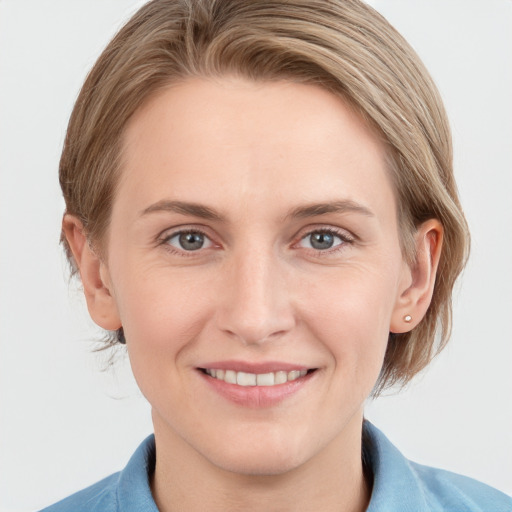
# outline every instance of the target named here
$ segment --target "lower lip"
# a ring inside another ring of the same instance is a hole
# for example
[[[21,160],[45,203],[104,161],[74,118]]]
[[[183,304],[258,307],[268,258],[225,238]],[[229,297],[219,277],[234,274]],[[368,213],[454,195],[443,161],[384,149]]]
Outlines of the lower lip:
[[[300,391],[312,378],[317,371],[309,373],[305,376],[292,381],[277,385],[271,386],[242,386],[235,384],[231,384],[219,379],[214,378],[206,374],[199,370],[199,374],[210,387],[224,398],[240,406],[252,408],[267,408],[276,405]]]

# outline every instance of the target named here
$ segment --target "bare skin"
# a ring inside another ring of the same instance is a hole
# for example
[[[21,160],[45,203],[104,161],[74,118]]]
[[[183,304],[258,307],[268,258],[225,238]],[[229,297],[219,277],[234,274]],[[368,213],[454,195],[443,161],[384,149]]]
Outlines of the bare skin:
[[[435,220],[426,221],[416,232],[417,260],[411,269],[401,255],[393,189],[386,169],[384,149],[377,138],[340,99],[318,87],[287,82],[257,83],[231,77],[215,79],[192,79],[161,92],[144,105],[131,120],[125,133],[122,176],[115,200],[103,260],[86,243],[79,220],[67,215],[63,227],[78,264],[91,317],[102,327],[113,330],[123,326],[132,368],[140,388],[151,404],[158,458],[151,489],[160,511],[309,510],[360,512],[367,508],[371,490],[364,479],[361,458],[361,431],[364,403],[376,381],[381,368],[389,332],[406,332],[419,323],[430,303],[442,240],[442,226]],[[308,372],[285,384],[244,386],[210,375],[215,368],[244,373],[243,378],[275,378],[280,368]]]

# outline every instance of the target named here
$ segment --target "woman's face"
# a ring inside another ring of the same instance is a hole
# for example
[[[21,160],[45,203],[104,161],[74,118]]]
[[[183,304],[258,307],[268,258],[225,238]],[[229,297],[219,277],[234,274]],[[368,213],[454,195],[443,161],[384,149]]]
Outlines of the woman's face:
[[[284,472],[325,453],[329,449],[350,444],[360,430],[363,404],[376,382],[402,293],[410,284],[411,274],[400,253],[393,189],[386,171],[383,145],[340,99],[318,87],[287,82],[257,83],[234,78],[193,79],[160,92],[139,110],[126,128],[122,176],[115,200],[107,243],[107,258],[101,274],[110,288],[125,335],[133,372],[142,391],[152,405],[156,436],[184,445],[218,467],[243,473],[272,474]]]

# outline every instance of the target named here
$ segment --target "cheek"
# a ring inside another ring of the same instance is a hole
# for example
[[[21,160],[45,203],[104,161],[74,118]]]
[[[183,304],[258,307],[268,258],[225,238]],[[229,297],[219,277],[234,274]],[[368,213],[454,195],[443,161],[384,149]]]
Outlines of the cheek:
[[[371,268],[365,266],[357,269],[353,268],[349,271],[339,269],[324,278],[308,281],[302,280],[302,290],[307,290],[307,294],[300,292],[302,298],[300,308],[304,323],[313,335],[314,339],[320,340],[333,357],[336,366],[342,367],[344,374],[350,373],[356,381],[376,379],[381,368],[388,340],[391,315],[394,307],[397,290],[391,273],[373,272]]]
[[[206,295],[200,293],[202,287],[197,283],[184,282],[162,271],[153,276],[149,273],[143,273],[139,279],[133,279],[122,291],[123,298],[120,312],[127,343],[127,348],[133,374],[142,393],[155,408],[163,405],[178,411],[182,400],[193,400],[193,390],[185,385],[189,367],[190,354],[198,344],[209,316],[208,311],[212,306]]]
[[[177,358],[182,348],[196,339],[202,331],[212,305],[206,292],[207,286],[202,278],[173,273],[169,270],[156,269],[146,269],[128,273],[132,277],[116,290],[120,315],[131,352],[141,355],[144,359],[150,358],[156,361],[162,356]]]

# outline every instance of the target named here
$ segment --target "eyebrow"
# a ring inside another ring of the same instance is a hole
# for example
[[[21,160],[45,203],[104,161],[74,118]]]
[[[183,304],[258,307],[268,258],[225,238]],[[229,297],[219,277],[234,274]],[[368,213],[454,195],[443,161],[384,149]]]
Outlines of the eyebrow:
[[[285,218],[305,218],[323,215],[331,213],[347,213],[345,212],[362,214],[369,217],[375,217],[372,211],[366,207],[350,200],[338,200],[333,202],[317,203],[298,207],[292,210]]]
[[[224,221],[224,217],[214,210],[206,206],[195,203],[167,200],[161,200],[148,207],[141,212],[141,216],[156,212],[169,212],[193,216],[208,220]]]
[[[374,217],[373,212],[366,207],[350,200],[338,200],[329,202],[309,204],[295,208],[285,215],[284,220],[291,219],[299,219],[323,215],[331,213],[358,213],[370,217]],[[225,221],[225,217],[213,209],[200,204],[188,202],[168,200],[162,200],[149,206],[141,212],[141,216],[156,212],[168,212],[189,215],[207,220]]]

